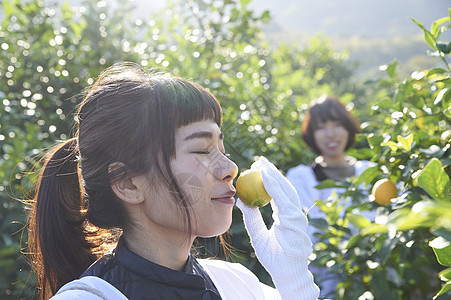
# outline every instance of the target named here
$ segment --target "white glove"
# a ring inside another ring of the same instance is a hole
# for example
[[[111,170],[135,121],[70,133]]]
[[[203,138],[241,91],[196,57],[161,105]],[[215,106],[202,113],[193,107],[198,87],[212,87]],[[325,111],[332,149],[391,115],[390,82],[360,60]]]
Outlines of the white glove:
[[[256,168],[261,170],[264,186],[269,195],[274,199],[270,201],[273,212],[274,223],[268,231],[259,209],[247,206],[239,198],[236,205],[242,212],[245,226],[258,259],[271,276],[278,291],[284,300],[317,299],[319,295],[319,289],[314,283],[312,274],[308,271],[308,257],[312,252],[312,244],[306,232],[308,221],[302,210],[297,193],[294,188],[275,166],[264,157],[260,157],[251,167],[252,170]]]

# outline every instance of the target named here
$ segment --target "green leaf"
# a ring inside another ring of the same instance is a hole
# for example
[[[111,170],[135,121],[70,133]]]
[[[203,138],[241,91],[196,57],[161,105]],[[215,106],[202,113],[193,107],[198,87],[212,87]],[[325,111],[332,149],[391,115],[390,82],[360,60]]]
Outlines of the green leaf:
[[[433,68],[428,71],[427,76],[429,77],[436,74],[444,74],[448,72],[445,69],[441,68]]]
[[[241,7],[244,9],[251,1],[252,0],[240,0]]]
[[[448,22],[450,19],[450,17],[444,17],[435,21],[431,24],[431,32],[434,37],[437,38],[440,32],[440,30],[439,26],[443,24],[444,23]]]
[[[451,89],[447,89],[446,95],[443,96],[442,99],[443,114],[448,118],[451,118]]]
[[[378,104],[379,107],[382,108],[386,108],[395,109],[395,106],[393,104],[391,99],[389,98],[385,98],[381,100]]]
[[[330,179],[329,179],[322,181],[322,182],[314,187],[317,189],[335,188],[346,188],[347,186],[343,184],[339,183],[336,182]]]
[[[438,274],[439,278],[443,281],[451,281],[451,268],[446,268],[448,269],[443,270]]]
[[[381,143],[381,146],[387,146],[394,152],[396,152],[398,149],[398,144],[392,141],[389,141]]]
[[[379,135],[374,135],[376,134],[372,133],[367,136],[367,140],[370,147],[372,149],[380,147],[380,145],[383,141],[384,140],[383,136]]]
[[[451,228],[449,229],[443,228],[439,228],[432,231],[432,234],[436,236],[441,236],[448,240],[449,241],[451,241]],[[451,208],[450,210],[450,216],[451,214]]]
[[[23,153],[25,150],[26,144],[25,146],[25,141],[22,141],[17,138],[16,138],[13,140],[14,150],[17,153]]]
[[[443,113],[446,118],[451,119],[451,105],[450,103],[446,109],[444,109]]]
[[[442,295],[451,290],[451,283],[449,282],[447,282],[433,298],[433,300]]]
[[[360,235],[356,235],[352,236],[349,240],[347,246],[346,244],[346,249],[350,249],[352,247],[362,239],[362,236]]]
[[[361,230],[360,234],[363,235],[369,235],[377,233],[384,233],[388,232],[388,228],[386,226],[379,224],[371,223],[371,224]]]
[[[378,166],[374,166],[369,168],[368,168],[361,173],[356,182],[355,185],[358,186],[362,183],[365,183],[365,187],[381,174],[379,173],[381,173]]]
[[[309,225],[311,225],[319,229],[327,230],[329,226],[329,225],[326,220],[325,220],[321,218],[311,218],[313,219],[309,219]]]
[[[431,32],[428,31],[423,25],[423,24],[416,20],[412,18],[410,19],[415,22],[422,30],[423,28],[424,33],[424,37],[426,42],[431,48],[435,50],[436,49],[435,45],[435,41],[434,37]]]
[[[372,277],[371,281],[369,282],[371,290],[374,296],[374,299],[395,300],[398,299],[398,296],[390,290],[389,283],[387,280],[387,275],[384,271],[376,269],[373,274]]]
[[[444,101],[447,103],[451,97],[451,88],[445,88],[441,90],[440,91],[437,96],[434,102],[434,105],[439,105]]]
[[[433,250],[437,258],[437,261],[441,264],[445,266],[451,267],[451,243],[442,237],[438,237],[428,243],[430,244],[429,245]]]
[[[436,44],[435,44],[438,51],[443,52],[445,54],[449,54],[451,51],[451,41],[450,43],[444,42],[436,42]]]
[[[81,36],[87,25],[86,23],[81,21],[82,22],[74,23],[76,22],[72,22],[70,25],[74,33],[74,37],[78,38],[79,37]]]
[[[13,256],[17,253],[17,249],[14,247],[6,247],[0,250],[0,258],[2,258],[2,259],[6,257]]]
[[[392,239],[387,239],[383,242],[379,251],[378,252],[379,255],[383,263],[384,262],[385,263],[390,255],[390,254],[392,251],[396,246],[398,244],[399,238],[394,238]]]
[[[62,5],[61,7],[61,11],[64,19],[66,20],[70,20],[72,19],[74,14],[70,6],[70,5],[69,1],[65,1]]]
[[[405,138],[401,136],[398,135],[397,139],[398,141],[398,146],[399,146],[403,149],[407,151],[410,151],[412,147],[412,142],[413,144],[414,137],[413,132],[406,137]]]
[[[391,79],[395,79],[396,75],[396,68],[398,63],[399,62],[395,61],[394,62],[388,65],[386,71],[386,72]]]
[[[328,216],[326,217],[332,218],[336,218],[338,213],[341,209],[335,205],[338,203],[331,201],[333,202],[328,202],[320,200],[317,200],[315,203],[321,211],[325,212]]]
[[[423,215],[429,215],[433,218],[436,219],[441,216],[447,219],[451,219],[451,201],[443,202],[445,201],[433,201],[429,200],[427,201],[420,201],[414,204],[411,209],[412,213]],[[442,225],[446,228],[449,228],[446,223]]]
[[[267,10],[265,11],[264,11],[260,17],[261,21],[265,23],[269,23],[271,20],[271,16],[269,11]]]
[[[395,221],[396,229],[400,231],[404,231],[414,229],[420,227],[427,227],[435,225],[435,221],[436,221],[435,217],[427,214],[423,214],[416,212],[411,211],[406,215],[400,218]]]
[[[435,81],[437,83],[441,82],[439,83],[451,84],[451,77],[447,77],[447,78],[440,79]]]
[[[436,158],[432,158],[429,162],[424,168],[415,180],[417,180],[419,186],[425,190],[430,196],[437,200],[450,201],[450,179],[445,171],[442,166],[441,162]]]
[[[2,5],[5,19],[10,19],[8,18],[14,14],[16,9],[15,7],[10,1],[6,0],[4,0]]]
[[[370,225],[371,224],[370,220],[369,220],[363,216],[358,214],[349,214],[347,217],[351,223],[360,228],[364,228]]]

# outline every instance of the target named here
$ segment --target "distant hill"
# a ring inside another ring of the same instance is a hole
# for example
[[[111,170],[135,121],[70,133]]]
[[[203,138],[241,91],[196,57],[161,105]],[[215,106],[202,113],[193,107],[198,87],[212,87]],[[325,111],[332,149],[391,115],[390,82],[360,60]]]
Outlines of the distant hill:
[[[274,22],[283,30],[296,29],[306,33],[314,33],[323,32],[327,35],[335,37],[349,38],[356,35],[367,38],[383,38],[410,35],[417,33],[416,26],[408,19],[412,17],[424,23],[429,24],[438,17],[444,17],[448,15],[448,9],[451,5],[451,1],[447,0],[380,0],[376,1],[360,0],[277,0],[256,0],[250,3],[257,12],[268,8],[273,16]]]
[[[282,42],[293,43],[294,40],[302,46],[307,44],[314,35],[321,34],[333,40],[333,47],[338,50],[350,50],[350,59],[362,63],[359,72],[369,76],[375,76],[379,65],[390,63],[395,59],[401,62],[400,71],[409,75],[411,71],[436,65],[439,61],[425,55],[428,48],[422,39],[423,34],[419,27],[410,20],[411,16],[421,22],[428,28],[434,20],[448,15],[448,9],[451,5],[450,0],[380,0],[376,1],[354,0],[315,0],[255,0],[250,5],[258,12],[269,10],[273,21],[263,28],[267,38],[274,44]],[[451,40],[451,29],[442,36],[447,40]]]

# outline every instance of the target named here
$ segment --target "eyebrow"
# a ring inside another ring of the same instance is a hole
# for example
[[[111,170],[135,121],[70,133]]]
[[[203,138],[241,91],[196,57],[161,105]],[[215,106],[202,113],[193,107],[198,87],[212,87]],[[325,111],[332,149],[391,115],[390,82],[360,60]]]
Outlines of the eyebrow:
[[[208,131],[198,131],[191,134],[184,138],[185,142],[186,140],[190,140],[198,138],[204,138],[211,139],[213,136],[212,132]],[[222,132],[220,132],[219,137],[220,140],[222,140],[224,136]]]

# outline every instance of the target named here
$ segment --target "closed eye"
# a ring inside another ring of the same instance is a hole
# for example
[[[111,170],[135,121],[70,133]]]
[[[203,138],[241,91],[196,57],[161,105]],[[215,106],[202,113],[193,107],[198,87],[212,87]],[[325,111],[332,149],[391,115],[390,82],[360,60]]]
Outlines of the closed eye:
[[[211,153],[208,151],[194,151],[191,153],[198,154],[203,154],[207,155]]]

